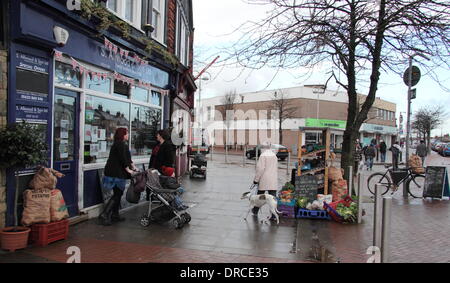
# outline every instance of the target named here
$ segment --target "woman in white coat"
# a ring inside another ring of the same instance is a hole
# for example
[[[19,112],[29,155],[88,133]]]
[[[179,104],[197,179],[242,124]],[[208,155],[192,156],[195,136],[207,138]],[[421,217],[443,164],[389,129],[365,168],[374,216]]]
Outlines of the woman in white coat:
[[[278,159],[276,155],[272,149],[270,143],[264,143],[261,149],[262,153],[258,161],[254,180],[254,184],[258,184],[258,194],[263,194],[267,191],[271,195],[276,196],[277,191],[278,187]],[[254,215],[257,215],[259,208],[255,206],[252,211]],[[271,219],[275,219],[275,215],[274,217],[273,214]]]

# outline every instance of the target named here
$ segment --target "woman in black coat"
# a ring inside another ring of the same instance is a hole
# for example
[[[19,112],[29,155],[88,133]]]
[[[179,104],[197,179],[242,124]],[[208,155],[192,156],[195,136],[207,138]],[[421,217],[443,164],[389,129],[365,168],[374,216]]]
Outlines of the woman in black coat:
[[[127,179],[131,178],[132,169],[136,169],[131,159],[129,148],[126,142],[128,139],[128,130],[125,128],[118,128],[115,133],[114,138],[114,143],[111,148],[104,172],[103,183],[103,187],[106,189],[113,190],[113,195],[106,204],[103,211],[99,216],[99,221],[101,225],[109,226],[114,222],[125,220],[119,216],[120,201],[125,189]]]
[[[175,164],[175,147],[171,141],[169,133],[165,130],[158,130],[156,137],[159,143],[159,148],[157,154],[151,158],[150,165],[149,167],[152,168],[157,169],[162,175],[168,175],[164,173],[174,168]]]

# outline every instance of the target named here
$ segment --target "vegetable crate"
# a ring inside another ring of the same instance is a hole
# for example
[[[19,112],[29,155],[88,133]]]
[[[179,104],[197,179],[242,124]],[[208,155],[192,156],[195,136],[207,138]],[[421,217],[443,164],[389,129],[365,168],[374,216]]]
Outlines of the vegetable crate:
[[[30,241],[33,245],[42,246],[46,246],[50,243],[60,240],[68,238],[69,222],[68,218],[63,220],[46,224],[33,224],[31,227],[30,237]]]
[[[279,212],[281,212],[281,216],[283,217],[290,218],[295,218],[295,206],[282,205],[278,205],[277,209],[278,209]]]
[[[322,219],[329,220],[331,219],[327,211],[317,210],[311,210],[303,209],[299,208],[297,214],[297,218],[303,218]]]
[[[331,204],[326,204],[328,203],[324,202],[324,207],[333,220],[334,220],[337,222],[341,223],[345,222],[344,218],[336,211],[337,205],[342,203],[343,204],[348,208],[353,201],[351,197],[347,196],[342,200],[330,203]]]
[[[279,199],[278,202],[278,206],[290,206],[294,207],[296,205],[296,201],[297,200],[293,199],[286,201],[282,199]]]

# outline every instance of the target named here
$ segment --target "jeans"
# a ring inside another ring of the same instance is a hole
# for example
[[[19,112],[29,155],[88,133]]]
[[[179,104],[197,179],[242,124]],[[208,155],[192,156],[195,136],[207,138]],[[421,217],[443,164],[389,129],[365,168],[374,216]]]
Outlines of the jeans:
[[[422,162],[422,167],[425,167],[424,163],[425,165],[425,156],[423,156],[422,158],[421,156]]]
[[[381,162],[384,163],[386,159],[386,153],[384,152],[385,153],[381,152]]]
[[[373,166],[373,164],[374,158],[372,157],[367,157],[367,168],[371,170]]]

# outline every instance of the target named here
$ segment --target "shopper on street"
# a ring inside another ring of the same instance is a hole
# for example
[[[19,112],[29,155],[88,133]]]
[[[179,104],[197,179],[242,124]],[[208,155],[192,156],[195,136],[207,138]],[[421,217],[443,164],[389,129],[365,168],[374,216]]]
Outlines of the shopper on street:
[[[375,145],[371,143],[366,149],[365,152],[367,163],[367,170],[372,170],[374,159],[376,155],[376,152]]]
[[[385,142],[382,140],[381,140],[379,145],[379,149],[381,157],[381,162],[384,163],[385,163],[386,157],[387,146]]]
[[[422,162],[422,166],[425,167],[425,158],[427,155],[428,151],[426,146],[424,140],[421,140],[419,145],[418,145],[416,149],[416,153],[420,158],[421,156]]]
[[[254,180],[254,184],[258,184],[258,194],[265,194],[266,191],[271,195],[275,197],[277,192],[278,186],[278,159],[275,153],[271,149],[271,144],[267,142],[262,145],[261,149],[262,153],[258,161]],[[252,211],[254,215],[258,215],[259,207],[254,207]],[[275,215],[272,215],[271,220],[276,220]]]
[[[98,216],[99,224],[107,226],[111,225],[114,222],[123,221],[124,219],[119,216],[119,213],[121,198],[125,189],[127,179],[131,179],[132,170],[137,170],[132,161],[130,152],[126,141],[128,141],[128,130],[125,128],[118,128],[115,133],[114,138],[114,142],[110,150],[109,158],[108,158],[104,172],[103,187],[108,190],[113,190],[113,196],[109,199],[104,208],[102,213]]]
[[[158,151],[153,159],[153,155],[148,168],[153,168],[157,170],[164,175],[170,176],[174,175],[175,153],[175,147],[171,141],[170,136],[168,130],[158,130],[156,137],[160,145]]]
[[[396,141],[390,148],[389,150],[392,152],[392,157],[393,169],[396,170],[398,169],[399,156],[401,152],[401,148],[398,141]]]

